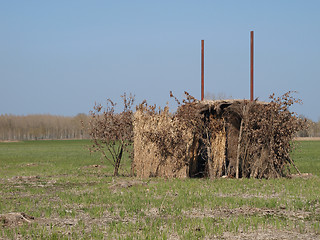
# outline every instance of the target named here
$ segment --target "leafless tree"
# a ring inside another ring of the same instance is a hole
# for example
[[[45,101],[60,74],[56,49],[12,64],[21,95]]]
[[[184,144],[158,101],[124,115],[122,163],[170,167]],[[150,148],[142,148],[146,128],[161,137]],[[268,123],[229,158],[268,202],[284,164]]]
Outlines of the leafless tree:
[[[93,111],[90,112],[90,119],[88,125],[89,134],[93,143],[89,151],[99,151],[102,155],[114,168],[114,176],[118,176],[124,153],[125,152],[129,153],[129,155],[132,159],[133,133],[133,115],[132,108],[134,101],[134,97],[131,93],[129,96],[125,94],[121,96],[123,100],[123,109],[121,113],[116,113],[115,110],[116,103],[109,99],[107,99],[107,104],[105,108],[100,104],[96,104]]]

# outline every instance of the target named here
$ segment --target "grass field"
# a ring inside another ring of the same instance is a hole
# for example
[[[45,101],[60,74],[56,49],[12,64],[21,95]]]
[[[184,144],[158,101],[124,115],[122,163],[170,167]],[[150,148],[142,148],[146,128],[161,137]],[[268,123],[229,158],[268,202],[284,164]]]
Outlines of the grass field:
[[[91,142],[84,140],[78,141],[38,141],[7,143],[0,143],[0,215],[0,239],[320,239],[320,141],[303,141],[293,155],[296,164],[301,171],[312,175],[287,179],[260,180],[254,179],[219,179],[215,180],[201,179],[163,179],[155,178],[142,180],[128,177],[112,178],[112,169],[96,154],[90,155],[86,147]],[[129,170],[129,164],[125,163],[127,170]]]

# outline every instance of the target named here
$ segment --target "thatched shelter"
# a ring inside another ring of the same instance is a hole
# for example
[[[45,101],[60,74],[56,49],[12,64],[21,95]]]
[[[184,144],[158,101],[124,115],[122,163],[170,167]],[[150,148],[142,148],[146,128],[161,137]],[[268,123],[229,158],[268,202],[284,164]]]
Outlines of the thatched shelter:
[[[266,178],[283,176],[286,163],[291,162],[288,156],[289,149],[278,150],[289,146],[289,141],[294,132],[290,130],[289,138],[284,138],[283,134],[277,134],[283,126],[282,120],[291,121],[293,117],[290,112],[283,111],[276,105],[269,103],[255,101],[251,102],[247,100],[219,100],[215,101],[196,101],[186,112],[193,108],[198,115],[197,122],[203,128],[183,127],[184,123],[188,123],[188,119],[183,121],[169,113],[167,109],[157,114],[151,114],[142,107],[138,108],[134,116],[134,151],[133,170],[137,177],[151,177],[151,176],[184,178],[189,177],[208,177],[212,178],[225,176],[232,177],[247,177]],[[179,107],[186,108],[186,104]],[[196,122],[191,126],[197,126]]]

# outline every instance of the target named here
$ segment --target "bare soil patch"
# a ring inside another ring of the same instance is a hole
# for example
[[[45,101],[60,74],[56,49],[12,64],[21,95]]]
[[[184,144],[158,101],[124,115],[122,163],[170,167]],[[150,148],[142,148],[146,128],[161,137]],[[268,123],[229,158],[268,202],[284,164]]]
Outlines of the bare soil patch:
[[[13,226],[20,225],[24,223],[30,223],[34,221],[34,217],[28,215],[24,213],[21,213],[14,212],[10,213],[2,214],[0,216],[0,222],[3,227]]]
[[[40,180],[40,177],[38,176],[17,176],[13,177],[7,180],[10,182],[15,182],[13,183],[22,182],[36,182]]]
[[[19,166],[24,167],[35,167],[40,165],[36,163],[25,163],[27,164],[22,164]]]
[[[133,186],[140,185],[146,185],[150,182],[146,182],[141,180],[135,179],[131,179],[133,180],[120,180],[116,182],[111,183],[113,184],[108,188],[114,192],[118,192],[116,191],[123,188],[129,188]]]
[[[83,169],[94,168],[106,168],[106,166],[105,165],[101,165],[93,164],[95,165],[91,165],[82,167]]]
[[[295,138],[295,140],[300,141],[320,141],[320,137],[299,137]]]
[[[299,178],[308,179],[313,177],[317,177],[310,173],[302,173],[300,174],[292,174],[287,177],[290,178]]]
[[[270,229],[259,229],[255,231],[249,232],[241,232],[236,234],[228,232],[225,232],[222,236],[218,236],[212,239],[219,239],[238,240],[242,239],[255,240],[293,240],[291,239],[299,240],[303,240],[307,239],[314,240],[319,239],[319,236],[315,234],[311,233],[303,233],[291,231],[284,231],[276,229]]]
[[[215,218],[219,217],[222,218],[227,218],[233,216],[245,215],[243,216],[259,215],[264,216],[268,215],[270,216],[285,217],[289,219],[295,220],[296,219],[304,219],[310,216],[311,214],[310,212],[302,211],[291,211],[284,209],[277,209],[257,208],[245,207],[241,207],[239,208],[230,209],[228,208],[219,208],[211,210],[212,209],[193,209],[190,211],[182,211],[186,216],[196,218],[201,218],[208,217]]]
[[[53,179],[51,180],[47,180],[43,179],[39,176],[35,175],[37,176],[15,176],[11,178],[7,179],[8,182],[15,185],[15,187],[20,187],[24,188],[25,186],[23,185],[27,184],[34,187],[44,187],[53,186],[56,182],[57,181]],[[1,178],[0,181],[1,183]]]

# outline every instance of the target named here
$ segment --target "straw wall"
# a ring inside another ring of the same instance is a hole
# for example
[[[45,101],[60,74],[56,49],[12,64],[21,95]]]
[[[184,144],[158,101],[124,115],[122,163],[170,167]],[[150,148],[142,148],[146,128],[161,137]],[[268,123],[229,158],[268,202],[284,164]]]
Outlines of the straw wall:
[[[210,149],[207,151],[210,151],[210,155],[208,152],[208,169],[207,171],[208,177],[213,178],[220,177],[224,174],[226,155],[225,156],[226,150],[226,135],[225,130],[224,128],[221,132],[212,133],[213,135],[212,139],[210,141]]]
[[[173,129],[176,122],[173,122],[168,111],[164,111],[160,114],[152,115],[144,113],[142,109],[138,109],[134,115],[134,159],[132,168],[136,176],[144,178],[158,176],[172,178],[172,177],[183,178],[187,177],[189,169],[185,159],[181,159],[181,156],[177,156],[175,153],[165,156],[162,155],[156,144],[152,141],[150,141],[150,134],[155,135],[164,130]],[[187,148],[192,145],[192,136],[186,132],[185,135]],[[185,158],[190,154],[186,153]]]
[[[206,176],[213,177],[222,177],[225,167],[225,161],[226,133],[224,127],[217,132],[210,132],[207,140],[210,147],[203,148],[204,144],[203,141],[193,135],[190,131],[184,130],[183,139],[185,143],[185,153],[179,154],[172,148],[172,154],[163,154],[156,143],[152,141],[150,135],[155,136],[159,133],[169,129],[170,134],[175,134],[178,122],[172,118],[168,112],[164,111],[159,114],[149,114],[143,111],[143,109],[138,109],[134,115],[134,159],[132,167],[136,176],[144,178],[151,177],[166,177],[170,178],[175,177],[179,178],[194,177],[202,177]],[[221,125],[222,120],[214,119],[211,115],[210,120],[212,125]],[[209,161],[207,161],[209,155]]]

